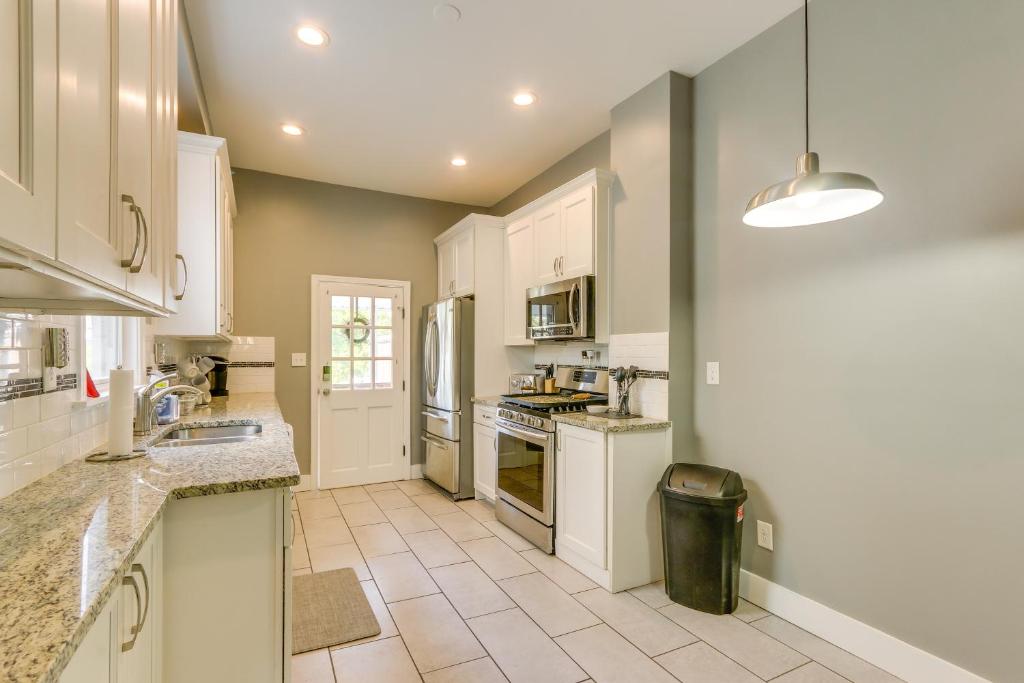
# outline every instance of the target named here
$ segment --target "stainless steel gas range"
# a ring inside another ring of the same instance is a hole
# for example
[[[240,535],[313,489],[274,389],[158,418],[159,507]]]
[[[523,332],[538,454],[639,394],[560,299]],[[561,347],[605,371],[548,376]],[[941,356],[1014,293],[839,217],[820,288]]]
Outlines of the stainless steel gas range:
[[[556,430],[552,415],[558,413],[584,411],[587,405],[607,404],[608,371],[603,369],[559,368],[556,374],[557,393],[522,396],[503,396],[497,410],[497,481],[496,518],[549,554],[554,548]],[[585,392],[589,397],[578,397]]]

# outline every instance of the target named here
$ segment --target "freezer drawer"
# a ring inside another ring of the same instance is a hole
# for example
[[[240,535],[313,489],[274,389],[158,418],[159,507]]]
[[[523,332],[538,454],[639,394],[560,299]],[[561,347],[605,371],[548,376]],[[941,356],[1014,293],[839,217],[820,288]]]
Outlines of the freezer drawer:
[[[460,443],[434,436],[424,430],[421,434],[421,439],[424,444],[424,476],[452,494],[457,494],[459,490],[460,458]]]
[[[420,413],[423,418],[423,430],[431,435],[450,441],[459,441],[461,432],[461,414],[457,412],[451,412],[423,406]]]

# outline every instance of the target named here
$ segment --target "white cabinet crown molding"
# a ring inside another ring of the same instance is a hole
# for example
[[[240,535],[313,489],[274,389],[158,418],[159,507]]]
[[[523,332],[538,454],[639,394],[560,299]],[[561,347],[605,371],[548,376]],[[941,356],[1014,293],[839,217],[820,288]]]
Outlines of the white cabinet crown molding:
[[[604,188],[610,187],[617,175],[613,172],[605,169],[595,168],[582,174],[562,185],[512,212],[504,217],[505,224],[509,224],[532,214],[549,204],[560,199],[576,190],[586,186],[596,184]]]
[[[503,229],[505,226],[505,220],[499,217],[482,214],[472,213],[466,216],[444,232],[433,239],[435,245],[443,243],[464,231],[476,227],[487,227]]]

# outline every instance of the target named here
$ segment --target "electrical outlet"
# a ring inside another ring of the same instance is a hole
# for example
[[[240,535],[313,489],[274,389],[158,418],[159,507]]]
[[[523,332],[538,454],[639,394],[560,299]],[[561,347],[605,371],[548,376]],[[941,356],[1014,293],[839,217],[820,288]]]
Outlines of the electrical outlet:
[[[306,353],[291,353],[291,367],[305,367],[307,363],[306,357]]]
[[[720,377],[719,370],[719,361],[706,362],[706,384],[711,385],[718,385]]]
[[[757,522],[757,545],[770,551],[774,551],[773,542],[773,530],[772,525],[759,519]]]

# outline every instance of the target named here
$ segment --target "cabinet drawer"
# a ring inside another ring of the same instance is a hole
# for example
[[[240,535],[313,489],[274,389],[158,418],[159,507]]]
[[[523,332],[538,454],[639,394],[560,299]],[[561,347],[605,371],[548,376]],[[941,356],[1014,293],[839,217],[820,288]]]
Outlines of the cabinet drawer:
[[[477,404],[479,405],[474,405],[474,422],[476,423],[488,425],[493,425],[496,417],[496,407]]]

